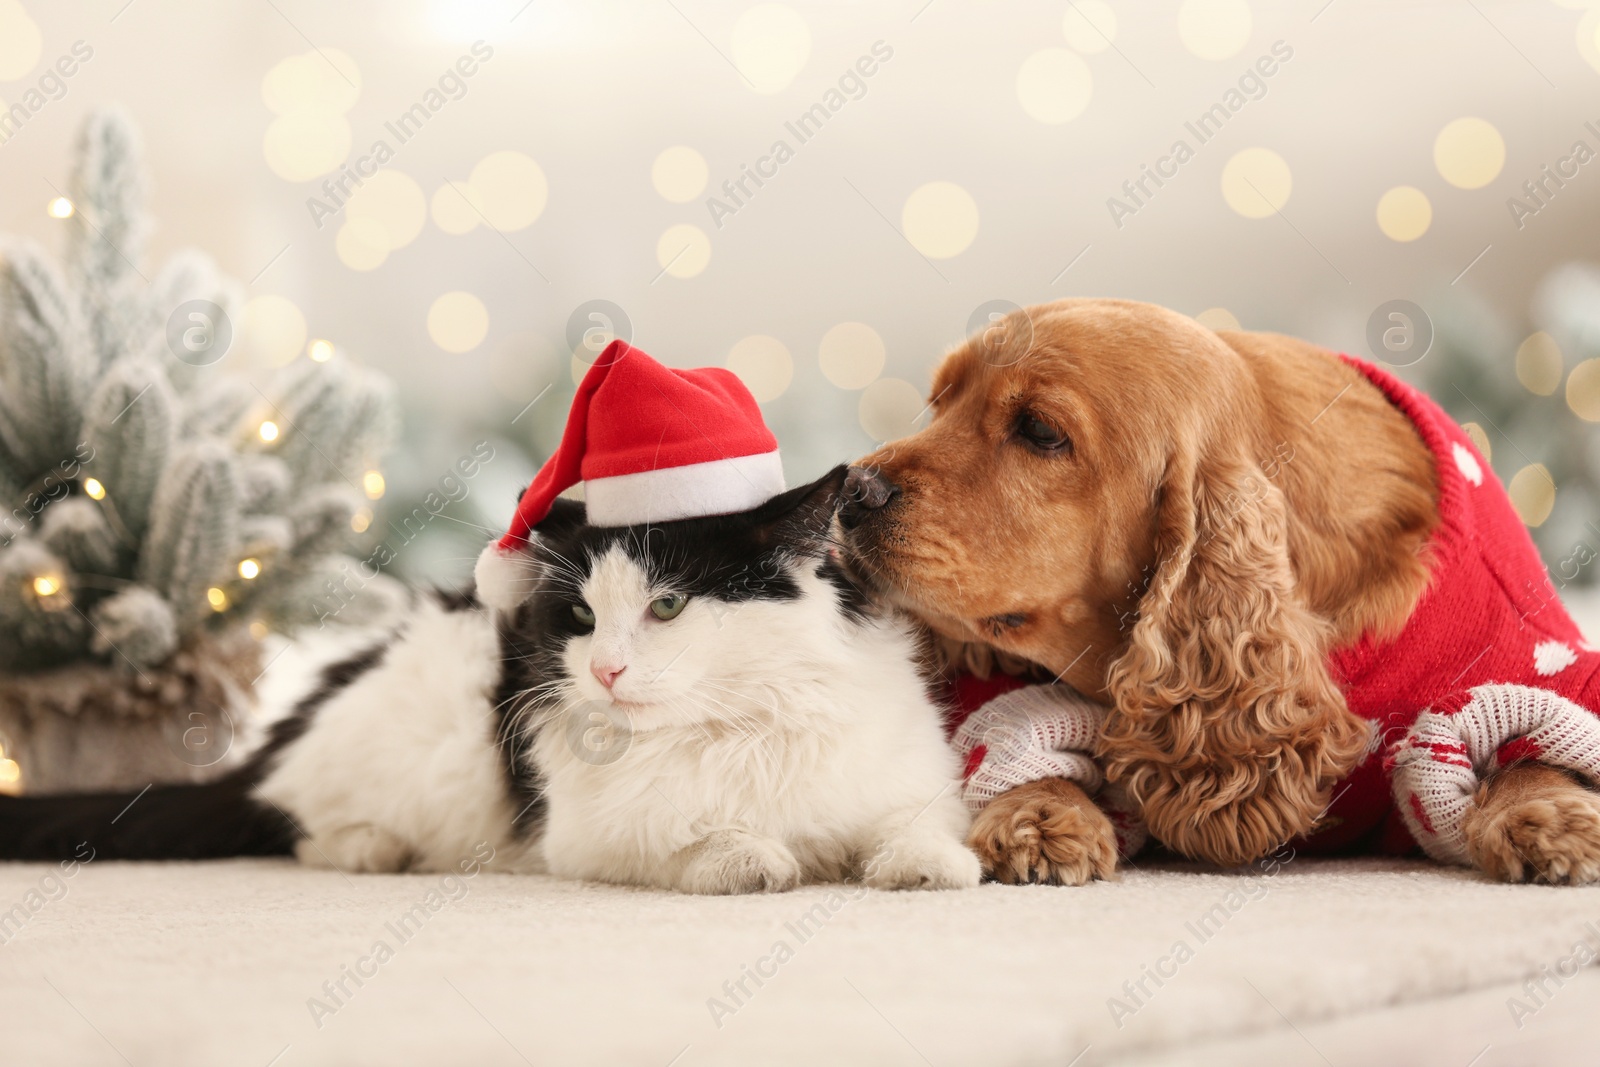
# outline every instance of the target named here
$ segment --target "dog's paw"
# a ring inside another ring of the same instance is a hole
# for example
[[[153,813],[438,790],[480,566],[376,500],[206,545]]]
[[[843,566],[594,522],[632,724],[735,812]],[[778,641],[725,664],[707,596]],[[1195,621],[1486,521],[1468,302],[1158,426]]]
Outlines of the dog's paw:
[[[1561,771],[1539,764],[1522,764],[1505,770],[1480,787],[1473,807],[1464,818],[1462,826],[1470,859],[1483,871],[1503,881],[1582,885],[1600,881],[1600,795]]]
[[[298,841],[295,848],[297,859],[306,866],[332,868],[347,873],[394,873],[406,870],[412,859],[412,850],[405,840],[378,826],[364,823],[341,827],[328,831],[320,831]]]
[[[955,889],[975,887],[981,882],[982,871],[978,859],[959,839],[933,833],[901,835],[885,843],[862,867],[862,882],[872,888],[891,890],[906,889]]]
[[[708,834],[686,849],[686,861],[677,883],[683,892],[706,895],[724,895],[788,891],[801,882],[802,868],[793,853],[781,842],[739,830],[719,830]]]
[[[1082,885],[1094,879],[1112,878],[1118,858],[1113,823],[1074,782],[1058,778],[1048,778],[1015,787],[993,799],[974,820],[968,843],[994,881],[1011,884]]]

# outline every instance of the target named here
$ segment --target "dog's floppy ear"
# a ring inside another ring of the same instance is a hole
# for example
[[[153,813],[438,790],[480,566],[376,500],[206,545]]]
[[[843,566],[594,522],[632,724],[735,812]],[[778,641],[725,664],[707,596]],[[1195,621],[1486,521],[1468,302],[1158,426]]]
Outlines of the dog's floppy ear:
[[[1168,460],[1157,507],[1157,563],[1126,650],[1110,668],[1109,688],[1115,703],[1099,744],[1107,775],[1131,790],[1157,839],[1190,856],[1228,865],[1250,862],[1311,828],[1328,803],[1331,786],[1363,759],[1370,738],[1366,724],[1349,712],[1326,667],[1327,625],[1298,601],[1288,553],[1286,499],[1236,441],[1225,452],[1189,442]]]

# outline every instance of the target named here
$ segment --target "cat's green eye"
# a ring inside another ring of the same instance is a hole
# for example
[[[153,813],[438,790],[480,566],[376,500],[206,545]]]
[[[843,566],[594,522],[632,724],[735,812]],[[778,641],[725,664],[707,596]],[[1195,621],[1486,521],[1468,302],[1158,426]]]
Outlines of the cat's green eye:
[[[657,618],[663,621],[668,621],[678,616],[683,610],[687,603],[688,598],[681,595],[671,594],[655,599],[650,606],[651,612]]]
[[[572,605],[572,613],[575,620],[584,627],[594,627],[596,620],[595,613],[585,604],[580,603]]]

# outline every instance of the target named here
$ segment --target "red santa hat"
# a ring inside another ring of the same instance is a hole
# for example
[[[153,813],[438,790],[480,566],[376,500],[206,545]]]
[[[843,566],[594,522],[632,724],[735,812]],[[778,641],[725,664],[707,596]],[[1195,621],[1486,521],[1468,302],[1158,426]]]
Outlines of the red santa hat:
[[[734,513],[753,508],[785,490],[776,438],[764,424],[758,405],[738,377],[723,368],[670,369],[622,340],[615,340],[602,353],[579,384],[560,445],[523,494],[506,535],[485,549],[474,572],[482,602],[509,611],[531,590],[534,568],[524,548],[560,493],[580,482],[584,484],[587,520],[595,526],[628,526]]]

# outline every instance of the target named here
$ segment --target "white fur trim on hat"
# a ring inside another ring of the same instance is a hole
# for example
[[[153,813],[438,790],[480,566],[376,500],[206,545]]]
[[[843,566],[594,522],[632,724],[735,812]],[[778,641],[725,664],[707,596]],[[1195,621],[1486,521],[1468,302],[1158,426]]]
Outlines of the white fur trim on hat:
[[[538,565],[527,549],[502,550],[496,541],[491,541],[479,556],[474,569],[474,577],[479,601],[491,609],[508,615],[515,611],[533,592],[538,574]]]
[[[735,513],[750,510],[784,491],[785,485],[779,452],[764,453],[624,475],[585,480],[584,487],[587,521],[594,526],[629,526]]]

